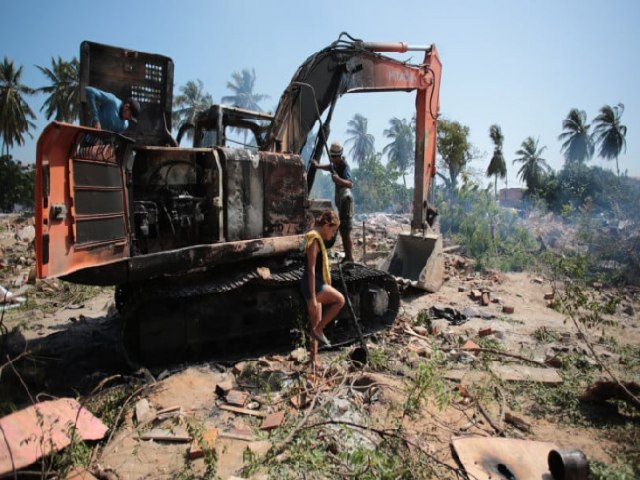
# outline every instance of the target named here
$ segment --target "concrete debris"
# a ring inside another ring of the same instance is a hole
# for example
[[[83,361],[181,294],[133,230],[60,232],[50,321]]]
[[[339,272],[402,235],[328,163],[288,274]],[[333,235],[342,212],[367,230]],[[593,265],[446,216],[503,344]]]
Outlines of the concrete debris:
[[[135,411],[136,419],[138,423],[145,423],[151,420],[156,416],[152,409],[147,399],[144,398],[135,403]]]
[[[140,440],[150,440],[164,442],[188,442],[192,441],[192,437],[187,433],[186,429],[179,427],[170,429],[162,428],[155,428],[140,435]]]
[[[243,391],[237,390],[230,390],[226,396],[226,400],[228,404],[233,406],[244,407],[249,397],[249,393]]]
[[[224,397],[229,394],[230,391],[234,388],[235,384],[233,380],[232,379],[228,379],[224,381],[217,383],[215,387],[215,391],[218,396]]]
[[[561,384],[563,381],[558,372],[552,368],[543,368],[514,364],[502,364],[498,362],[492,362],[489,369],[499,378],[504,381],[515,382],[530,382],[548,384]]]

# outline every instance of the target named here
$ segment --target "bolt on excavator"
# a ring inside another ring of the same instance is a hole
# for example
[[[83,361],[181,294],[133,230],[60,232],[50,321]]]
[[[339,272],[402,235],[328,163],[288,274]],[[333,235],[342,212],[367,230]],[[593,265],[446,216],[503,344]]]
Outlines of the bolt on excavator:
[[[168,57],[84,41],[80,50],[81,125],[52,122],[43,131],[37,145],[35,206],[37,277],[57,277],[80,284],[114,286],[125,355],[132,363],[161,364],[197,357],[216,358],[240,350],[247,354],[261,347],[290,341],[292,329],[304,326],[305,307],[298,285],[303,271],[302,239],[323,203],[309,198],[315,175],[314,163],[326,152],[332,116],[337,100],[346,93],[399,91],[416,92],[415,180],[411,234],[402,234],[382,270],[355,263],[332,271],[333,284],[347,296],[365,334],[385,329],[395,320],[400,304],[397,277],[408,278],[415,286],[434,293],[443,281],[442,239],[432,228],[437,211],[427,200],[435,172],[436,138],[441,66],[435,46],[364,42],[343,33],[333,44],[309,57],[295,73],[273,114],[214,104],[172,137],[173,61]],[[85,93],[89,85],[125,98],[133,97],[142,105],[138,121],[122,134],[91,128]],[[350,322],[346,307],[328,332],[337,345],[355,340],[358,322]],[[424,51],[424,61],[414,65],[382,54]],[[229,134],[233,130],[246,132],[251,144],[231,147]],[[193,147],[180,147],[183,134],[193,135]],[[301,153],[307,142],[313,142],[312,155],[305,160]]]

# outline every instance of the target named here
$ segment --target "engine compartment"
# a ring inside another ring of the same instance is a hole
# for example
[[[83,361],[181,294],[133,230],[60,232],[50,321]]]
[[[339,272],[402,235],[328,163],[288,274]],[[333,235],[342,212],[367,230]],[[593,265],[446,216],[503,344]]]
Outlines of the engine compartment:
[[[219,227],[216,216],[220,203],[219,180],[220,172],[211,168],[213,162],[212,153],[194,152],[179,150],[161,153],[156,151],[152,153],[144,149],[136,152],[131,175],[130,189],[132,201],[132,255],[140,255],[159,252],[204,243],[210,243],[217,240]]]

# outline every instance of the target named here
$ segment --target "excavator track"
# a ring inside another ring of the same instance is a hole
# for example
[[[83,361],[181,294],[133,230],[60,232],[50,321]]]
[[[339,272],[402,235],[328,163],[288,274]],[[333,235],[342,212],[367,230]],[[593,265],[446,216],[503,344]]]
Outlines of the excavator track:
[[[161,278],[138,285],[127,285],[116,290],[116,304],[120,311],[122,344],[126,357],[132,365],[157,365],[195,359],[229,360],[240,357],[251,357],[292,347],[303,338],[299,332],[307,327],[306,308],[299,286],[303,270],[302,261],[296,260],[284,265],[272,266],[268,270],[257,264],[250,264],[223,271],[200,273],[181,278]],[[399,310],[400,298],[396,281],[387,273],[358,264],[347,264],[341,267],[348,293],[364,334],[368,335],[386,328],[392,324]],[[325,332],[335,345],[346,344],[357,340],[357,332],[346,307]],[[339,290],[343,291],[339,268],[335,267],[332,271],[332,284]]]

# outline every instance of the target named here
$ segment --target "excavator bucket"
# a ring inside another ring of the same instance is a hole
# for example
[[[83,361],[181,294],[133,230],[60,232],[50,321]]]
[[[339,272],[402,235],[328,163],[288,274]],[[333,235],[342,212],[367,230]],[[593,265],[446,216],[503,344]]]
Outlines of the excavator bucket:
[[[437,292],[442,285],[444,277],[444,263],[442,239],[441,235],[429,233],[424,235],[400,234],[393,251],[382,264],[381,269],[397,277],[410,280],[412,285],[431,293]]]

